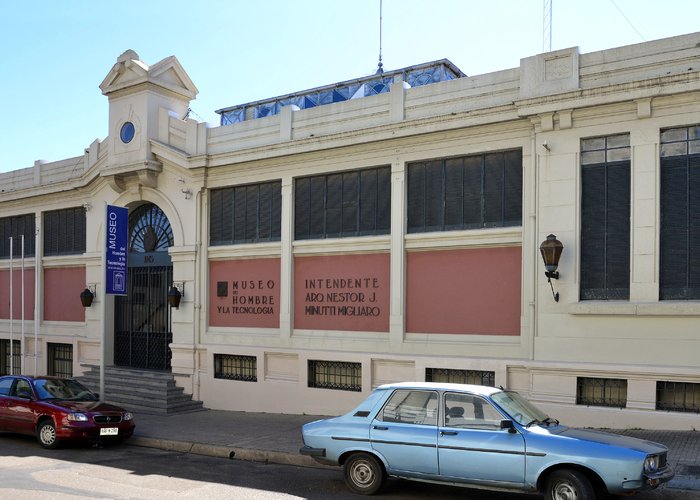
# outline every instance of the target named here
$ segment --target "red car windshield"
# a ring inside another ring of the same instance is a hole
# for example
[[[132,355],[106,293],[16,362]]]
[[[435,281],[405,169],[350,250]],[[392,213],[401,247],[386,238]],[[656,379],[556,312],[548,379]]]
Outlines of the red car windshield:
[[[53,399],[76,400],[95,401],[98,399],[96,395],[92,393],[85,387],[77,381],[68,379],[39,379],[34,381],[34,386],[39,399]]]

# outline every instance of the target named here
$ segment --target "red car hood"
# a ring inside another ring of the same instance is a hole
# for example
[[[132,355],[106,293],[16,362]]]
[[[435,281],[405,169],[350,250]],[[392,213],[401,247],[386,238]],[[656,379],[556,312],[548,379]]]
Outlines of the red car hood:
[[[54,406],[59,407],[70,412],[116,412],[121,413],[125,411],[123,408],[107,403],[96,401],[82,401],[60,400],[54,400],[46,402]]]

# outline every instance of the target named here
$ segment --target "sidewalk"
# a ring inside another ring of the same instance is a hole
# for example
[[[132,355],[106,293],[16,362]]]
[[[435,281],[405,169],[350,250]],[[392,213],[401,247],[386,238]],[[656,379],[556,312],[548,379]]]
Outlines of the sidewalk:
[[[321,467],[309,457],[300,455],[298,450],[302,446],[301,426],[305,423],[325,417],[319,416],[237,412],[217,410],[205,410],[196,412],[170,415],[135,414],[136,427],[135,434],[127,443],[133,445],[225,458],[234,458],[243,460],[302,466]],[[674,468],[676,475],[666,488],[700,491],[700,432],[690,431],[626,430],[617,433],[662,443],[669,448],[668,461]]]

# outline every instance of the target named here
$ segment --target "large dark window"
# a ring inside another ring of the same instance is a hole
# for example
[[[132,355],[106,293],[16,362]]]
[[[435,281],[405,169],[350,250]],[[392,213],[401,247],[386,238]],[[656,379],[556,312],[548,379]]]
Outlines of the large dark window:
[[[24,256],[34,256],[35,252],[35,218],[34,213],[16,216],[0,218],[0,258],[10,258],[10,248],[9,237],[13,238],[13,246],[12,250],[13,258],[19,258],[22,253],[22,247],[21,245],[22,235],[24,235]]]
[[[629,300],[630,262],[630,151],[629,133],[611,136],[583,139],[581,143],[582,184],[581,219],[581,281],[580,296],[581,300]]]
[[[299,240],[388,234],[390,230],[391,184],[391,168],[383,167],[351,171],[297,179],[295,183],[295,239]]]
[[[576,405],[582,405],[595,406],[614,407],[625,408],[627,401],[627,379],[577,377],[577,396]]]
[[[276,241],[280,241],[281,219],[281,181],[274,181],[265,183],[240,186],[212,190],[210,198],[210,245],[222,245]]]
[[[413,163],[408,166],[408,233],[514,226],[522,225],[522,150],[509,151]]]
[[[700,413],[700,384],[696,383],[686,382],[657,381],[656,390],[656,410]]]
[[[661,258],[660,273],[660,300],[700,300],[700,124],[695,126],[662,130],[661,135],[661,204],[660,249]]]
[[[44,234],[44,256],[58,255],[81,254],[85,252],[86,248],[86,219],[85,208],[81,207],[77,207],[47,212],[43,214]]]

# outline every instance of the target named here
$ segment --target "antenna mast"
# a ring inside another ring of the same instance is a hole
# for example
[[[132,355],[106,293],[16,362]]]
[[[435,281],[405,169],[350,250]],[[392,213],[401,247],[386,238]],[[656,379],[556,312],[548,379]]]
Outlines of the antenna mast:
[[[377,69],[376,74],[383,74],[382,51],[382,5],[383,1],[380,0],[380,5],[379,28],[379,56],[378,65]]]
[[[552,0],[543,0],[543,39],[542,52],[551,52],[552,48]]]

